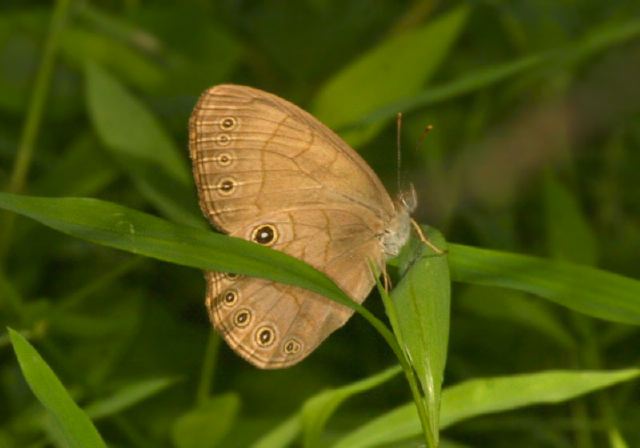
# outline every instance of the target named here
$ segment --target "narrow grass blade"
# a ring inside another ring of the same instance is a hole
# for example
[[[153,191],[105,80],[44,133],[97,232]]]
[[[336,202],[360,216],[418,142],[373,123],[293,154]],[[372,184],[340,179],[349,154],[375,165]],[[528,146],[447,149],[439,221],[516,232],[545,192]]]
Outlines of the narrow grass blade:
[[[344,131],[370,125],[377,122],[394,118],[398,112],[409,112],[454,99],[460,96],[475,92],[519,75],[531,73],[533,69],[545,66],[554,65],[563,71],[568,63],[575,63],[592,56],[596,53],[635,38],[640,32],[640,21],[633,20],[625,23],[617,23],[602,29],[589,30],[584,38],[570,45],[558,49],[526,56],[515,60],[478,68],[470,74],[465,74],[445,84],[432,86],[415,94],[389,102],[347,124],[343,124],[339,129]],[[544,76],[549,76],[548,70],[543,72]],[[561,61],[555,65],[555,61]]]
[[[106,448],[105,443],[87,415],[77,406],[55,374],[30,343],[16,331],[9,329],[10,338],[23,374],[35,396],[51,415],[59,432],[68,446],[72,448]]]
[[[241,239],[177,224],[109,202],[87,198],[42,198],[0,193],[0,207],[31,218],[64,233],[96,243],[169,262],[209,270],[226,271],[270,279],[307,288],[348,306],[357,306],[327,276],[301,261],[285,254]]]
[[[605,271],[585,266],[535,257],[473,247],[456,244],[449,244],[449,258],[453,281],[514,289],[537,295],[574,310],[591,316],[610,321],[638,325],[640,324],[640,281]]]
[[[311,448],[322,446],[321,437],[327,422],[341,404],[352,396],[365,392],[374,388],[395,377],[402,371],[400,366],[395,366],[365,379],[339,388],[322,392],[314,396],[305,402],[301,413],[303,430],[303,446],[307,448]]]
[[[556,371],[472,380],[445,389],[442,395],[442,408],[440,424],[442,429],[463,420],[482,415],[516,409],[534,405],[563,402],[594,391],[637,378],[640,374],[640,369],[624,369],[615,371]],[[333,448],[363,448],[389,444],[420,435],[421,427],[413,403],[407,403],[361,426],[338,441]]]

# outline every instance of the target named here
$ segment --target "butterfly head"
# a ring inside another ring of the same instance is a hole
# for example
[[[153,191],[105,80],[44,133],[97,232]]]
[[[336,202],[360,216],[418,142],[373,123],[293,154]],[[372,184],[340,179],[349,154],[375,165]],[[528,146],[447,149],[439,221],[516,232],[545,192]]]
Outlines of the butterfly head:
[[[410,184],[409,188],[399,193],[398,198],[396,202],[396,209],[399,211],[405,210],[409,215],[413,213],[417,207],[417,194],[414,185]]]

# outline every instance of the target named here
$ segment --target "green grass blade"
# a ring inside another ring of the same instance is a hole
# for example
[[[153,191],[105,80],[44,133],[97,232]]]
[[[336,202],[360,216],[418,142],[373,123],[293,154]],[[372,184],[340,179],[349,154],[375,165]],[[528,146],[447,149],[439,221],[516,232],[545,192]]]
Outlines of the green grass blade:
[[[420,248],[421,256],[417,258],[395,289],[391,292],[404,352],[421,386],[424,396],[429,425],[429,432],[434,441],[434,446],[437,446],[439,424],[438,420],[440,409],[440,395],[446,361],[449,333],[450,309],[450,283],[449,268],[446,255],[438,255],[425,245],[421,243]],[[446,251],[446,242],[440,233],[433,231],[428,233],[431,243]]]
[[[546,403],[560,403],[594,391],[637,378],[640,374],[640,369],[624,369],[612,371],[551,371],[539,373],[514,375],[487,379],[476,379],[467,381],[447,389],[443,398],[442,419],[441,426],[444,428],[460,421],[479,415],[515,409],[520,407]]]
[[[534,69],[545,65],[549,66],[556,61],[563,61],[555,65],[564,69],[569,62],[575,63],[592,56],[596,53],[625,42],[636,37],[640,32],[640,21],[633,20],[626,23],[621,23],[598,30],[590,30],[583,39],[573,44],[558,49],[526,56],[513,61],[504,62],[485,67],[481,67],[469,74],[465,74],[454,80],[441,85],[432,86],[413,95],[390,102],[381,106],[367,114],[359,117],[351,123],[345,124],[340,128],[346,130],[370,125],[377,122],[394,118],[398,112],[408,112],[434,105],[441,102],[448,101],[460,96],[475,92],[516,76],[529,73]],[[544,76],[548,76],[548,72],[544,71]]]
[[[30,343],[16,331],[8,329],[12,344],[23,374],[33,393],[53,418],[57,428],[70,448],[98,448],[106,446],[100,435],[86,414],[77,406],[55,374]]]
[[[291,446],[293,442],[302,430],[301,418],[299,414],[295,414],[283,422],[274,429],[258,440],[251,445],[251,448],[285,448]]]
[[[485,414],[506,411],[539,404],[563,402],[594,391],[637,378],[640,374],[640,369],[625,369],[614,371],[556,371],[472,380],[445,389],[442,396],[441,429],[460,421]],[[338,441],[333,448],[366,448],[395,442],[420,435],[421,427],[413,403],[407,403],[361,426]]]
[[[322,446],[321,437],[327,422],[341,404],[352,396],[368,391],[382,384],[398,375],[402,371],[400,366],[396,366],[385,370],[377,374],[364,379],[342,387],[322,392],[312,397],[306,401],[302,409],[303,446],[307,448],[311,448]]]
[[[519,290],[539,296],[579,312],[605,320],[636,325],[640,324],[640,281],[605,271],[585,266],[535,257],[478,248],[456,244],[449,244],[449,257],[452,276],[454,281]]]
[[[177,419],[172,429],[172,435],[173,445],[178,448],[209,448],[219,446],[224,437],[236,422],[240,406],[240,399],[238,395],[233,393],[228,393],[223,395],[212,397],[194,409],[188,412]]]
[[[517,60],[494,65],[476,70],[471,75],[464,75],[459,78],[445,84],[430,87],[409,97],[399,99],[381,107],[345,126],[346,129],[357,128],[363,126],[367,126],[379,121],[393,119],[399,111],[405,113],[452,99],[487,87],[525,72],[532,68],[549,59],[542,55],[527,56]]]
[[[395,366],[364,379],[336,389],[324,391],[308,399],[303,406],[301,411],[293,415],[254,443],[251,448],[283,448],[290,445],[302,431],[304,447],[318,446],[320,442],[320,437],[329,418],[342,403],[349,398],[377,387],[393,378],[402,371],[400,366]]]
[[[415,30],[410,31],[389,39],[370,51],[338,73],[321,89],[313,104],[312,113],[329,127],[336,129],[352,123],[384,105],[396,100],[416,93],[436,71],[449,53],[466,20],[469,10],[465,7],[460,7]],[[381,128],[382,123],[378,122],[366,127],[344,133],[343,137],[353,146],[360,146],[373,137]]]
[[[263,246],[237,238],[177,224],[109,202],[88,198],[42,198],[0,193],[0,207],[31,218],[66,234],[92,242],[165,261],[206,270],[228,271],[246,275],[265,278],[306,288],[349,306],[357,307],[340,288],[324,274],[295,258]]]
[[[206,270],[224,271],[264,278],[309,289],[358,312],[374,327],[391,347],[396,351],[397,345],[389,329],[369,311],[346,295],[329,277],[304,262],[279,251],[237,238],[174,223],[109,202],[88,198],[42,198],[0,193],[0,207],[31,218],[64,233],[96,243],[165,261]]]
[[[178,222],[195,226],[204,227],[204,221],[200,219],[197,207],[195,190],[186,160],[186,150],[181,154],[177,149],[171,139],[148,109],[113,77],[97,65],[87,63],[85,72],[87,105],[95,128],[101,140],[126,173],[131,177],[141,194],[169,218]]]
[[[94,420],[106,417],[123,411],[130,408],[143,401],[165,390],[176,383],[176,378],[153,378],[128,384],[118,389],[115,393],[108,397],[91,403],[85,407],[85,412]]]

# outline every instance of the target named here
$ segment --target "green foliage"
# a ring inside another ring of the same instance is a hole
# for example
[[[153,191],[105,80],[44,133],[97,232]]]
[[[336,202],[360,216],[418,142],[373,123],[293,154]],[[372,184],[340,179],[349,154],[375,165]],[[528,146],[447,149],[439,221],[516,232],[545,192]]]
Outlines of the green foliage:
[[[107,447],[86,414],[78,407],[55,374],[26,339],[14,330],[10,329],[8,331],[22,372],[29,386],[35,395],[52,417],[55,426],[59,431],[66,445],[72,448],[94,448]]]
[[[228,393],[211,398],[178,418],[175,422],[172,429],[172,439],[175,446],[179,448],[205,448],[219,446],[221,441],[235,423],[239,410],[240,400],[237,394]]]
[[[582,372],[556,371],[492,378],[471,380],[446,389],[442,395],[441,427],[444,428],[459,421],[471,418],[475,416],[544,403],[556,403],[571,399],[592,391],[637,378],[640,374],[638,369],[606,372]],[[373,420],[340,439],[333,447],[337,448],[362,448],[391,443],[418,436],[422,430],[412,402],[393,410]]]
[[[410,259],[411,263],[400,282],[392,292],[392,304],[388,306],[387,313],[391,314],[388,309],[394,307],[395,331],[404,354],[418,382],[423,396],[425,412],[430,417],[428,425],[436,446],[438,442],[438,435],[441,394],[448,348],[450,325],[450,303],[451,281],[449,273],[449,263],[446,255],[435,253],[433,249],[418,241],[420,256]],[[426,232],[431,242],[443,252],[448,251],[444,237],[436,231]]]
[[[316,96],[311,110],[319,119],[332,128],[346,127],[381,106],[417,92],[435,72],[453,44],[468,14],[468,8],[462,7],[423,27],[393,37],[355,61],[328,81]],[[365,129],[347,132],[343,137],[353,146],[358,147],[373,138],[382,128],[383,123],[371,124]],[[427,53],[430,57],[418,57]]]
[[[9,0],[0,13],[0,231],[0,324],[14,329],[0,335],[0,446],[245,447],[352,447],[436,445],[442,446],[617,447],[640,446],[637,371],[640,313],[639,147],[640,7],[633,1],[435,3],[429,0],[304,0],[293,2],[109,2],[57,0],[51,4]],[[389,187],[396,183],[396,114],[403,111],[401,185],[411,180],[421,199],[415,219],[428,224],[429,238],[447,253],[438,256],[415,239],[388,268],[394,289],[373,294],[364,307],[355,305],[329,278],[304,263],[270,249],[215,233],[199,214],[186,148],[188,115],[202,90],[221,81],[246,84],[270,90],[307,108],[359,149]],[[310,288],[360,313],[301,364],[277,373],[256,370],[231,353],[211,331],[204,307],[201,269],[225,270]],[[413,150],[426,124],[435,126],[425,141]]]

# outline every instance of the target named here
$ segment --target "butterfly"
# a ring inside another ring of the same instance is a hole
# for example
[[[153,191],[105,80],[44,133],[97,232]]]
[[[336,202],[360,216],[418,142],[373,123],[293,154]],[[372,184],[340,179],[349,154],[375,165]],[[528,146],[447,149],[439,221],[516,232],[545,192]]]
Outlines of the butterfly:
[[[306,262],[330,277],[356,302],[362,303],[375,285],[371,262],[382,272],[386,260],[397,255],[410,236],[411,214],[416,205],[415,192],[392,199],[375,173],[359,155],[331,130],[299,107],[275,95],[247,86],[225,84],[212,87],[202,94],[189,120],[189,148],[201,211],[214,227],[227,234],[279,250]],[[352,310],[318,294],[298,287],[230,273],[206,272],[206,306],[213,325],[235,352],[257,367],[269,369],[288,367],[304,359],[331,333],[345,324],[352,314]]]

